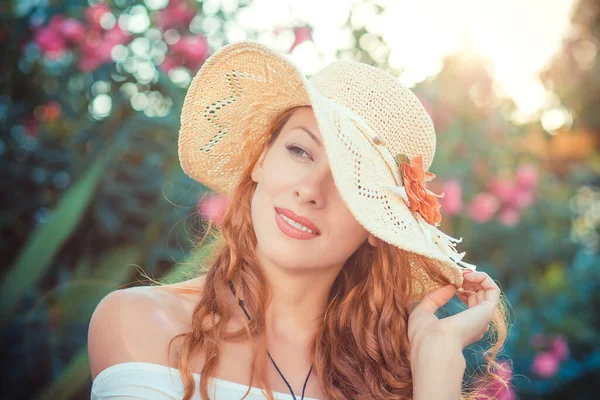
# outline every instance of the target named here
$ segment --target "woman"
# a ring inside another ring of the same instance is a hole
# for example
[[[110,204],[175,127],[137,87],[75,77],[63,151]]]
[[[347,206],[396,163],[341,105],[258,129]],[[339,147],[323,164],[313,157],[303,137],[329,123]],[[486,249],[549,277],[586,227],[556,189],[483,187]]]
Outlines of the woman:
[[[436,149],[433,123],[415,95],[384,70],[353,61],[336,61],[307,80],[287,58],[268,47],[250,40],[223,47],[207,60],[189,87],[182,113],[178,152],[183,170],[191,177],[230,199],[211,259],[206,264],[207,273],[178,284],[126,289],[111,293],[97,307],[89,328],[90,363],[94,382],[91,398],[222,399],[274,399],[453,399],[477,396],[476,391],[461,387],[466,364],[461,349],[482,338],[491,325],[496,341],[486,354],[488,378],[494,374],[497,354],[506,337],[505,309],[500,301],[500,290],[490,277],[464,261],[454,248],[456,240],[437,230],[441,217],[435,194],[424,187],[435,176],[427,171]],[[434,313],[455,294],[468,306],[463,312],[439,320]]]

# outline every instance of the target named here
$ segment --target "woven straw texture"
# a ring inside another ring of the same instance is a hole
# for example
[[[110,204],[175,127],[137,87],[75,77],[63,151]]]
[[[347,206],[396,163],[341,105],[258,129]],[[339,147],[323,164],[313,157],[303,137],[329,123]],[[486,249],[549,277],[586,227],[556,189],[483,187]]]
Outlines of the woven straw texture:
[[[315,114],[335,183],[344,201],[359,223],[376,237],[398,247],[442,262],[442,272],[457,286],[462,286],[462,264],[472,269],[476,266],[460,261],[465,253],[457,254],[453,244],[459,241],[444,234],[436,227],[425,222],[419,214],[411,212],[403,195],[398,164],[394,157],[401,153],[411,158],[422,155],[424,169],[428,170],[435,154],[436,138],[432,120],[415,94],[392,75],[381,69],[359,62],[344,60],[335,61],[319,71],[308,80],[286,56],[263,44],[253,41],[242,41],[222,47],[206,61],[191,83],[183,106],[178,146],[181,165],[187,175],[215,191],[228,196],[237,182],[245,164],[257,154],[266,140],[272,119],[289,108],[301,105],[311,105]],[[423,272],[415,269],[414,273],[420,275],[424,284],[423,291],[436,288]]]

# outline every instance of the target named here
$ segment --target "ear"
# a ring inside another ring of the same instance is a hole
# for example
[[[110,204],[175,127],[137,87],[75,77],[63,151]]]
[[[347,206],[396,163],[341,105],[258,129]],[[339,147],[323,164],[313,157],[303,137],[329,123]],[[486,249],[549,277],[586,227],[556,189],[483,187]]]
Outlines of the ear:
[[[377,247],[377,238],[371,234],[369,234],[368,241],[371,246],[376,247]]]
[[[254,166],[251,174],[251,178],[254,182],[258,183],[258,177],[263,164],[266,153],[266,151],[263,151]]]

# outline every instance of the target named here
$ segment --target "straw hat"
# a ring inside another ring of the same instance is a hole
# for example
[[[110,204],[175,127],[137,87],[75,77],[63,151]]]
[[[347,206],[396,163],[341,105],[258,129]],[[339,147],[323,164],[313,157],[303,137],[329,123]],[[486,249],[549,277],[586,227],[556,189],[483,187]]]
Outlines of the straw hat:
[[[436,137],[432,120],[415,94],[392,75],[382,69],[355,61],[337,60],[317,72],[308,80],[287,56],[261,43],[247,40],[223,46],[206,60],[189,87],[182,110],[178,149],[181,166],[188,176],[217,192],[229,196],[241,173],[244,165],[259,152],[267,138],[272,119],[293,106],[312,106],[324,144],[334,181],[342,198],[359,223],[377,238],[398,247],[442,262],[442,271],[457,287],[462,287],[462,267],[475,269],[475,265],[461,261],[466,252],[458,254],[454,246],[463,240],[450,237],[438,229],[441,216],[436,198],[440,197],[424,187],[435,175],[427,171],[432,162],[436,146]],[[436,286],[429,281],[424,289],[432,289]],[[424,272],[416,270],[424,279],[428,279]]]

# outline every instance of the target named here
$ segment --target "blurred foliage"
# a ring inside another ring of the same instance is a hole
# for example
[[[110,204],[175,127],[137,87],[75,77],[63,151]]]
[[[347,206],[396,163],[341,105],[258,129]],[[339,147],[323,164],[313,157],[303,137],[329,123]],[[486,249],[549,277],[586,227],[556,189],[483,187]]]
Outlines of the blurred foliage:
[[[597,106],[600,102],[600,65],[597,54],[600,47],[600,8],[596,0],[580,0],[571,18],[573,27],[571,35],[564,40],[562,48],[555,58],[541,75],[542,81],[560,97],[561,103],[577,116],[578,123],[590,129],[597,134],[600,130],[600,117]]]
[[[172,282],[188,278],[211,247],[196,249],[193,242],[205,230],[202,218],[196,218],[199,200],[208,190],[182,174],[176,152],[180,108],[191,77],[210,53],[239,36],[235,16],[249,4],[245,1],[121,0],[103,2],[16,1],[0,5],[0,43],[3,49],[0,70],[0,157],[1,184],[0,244],[5,262],[0,283],[2,334],[2,378],[4,398],[89,398],[90,384],[86,346],[88,321],[99,300],[114,289],[141,284],[143,273]],[[467,260],[496,278],[511,303],[513,323],[505,349],[518,395],[523,398],[590,398],[599,390],[600,358],[600,279],[598,265],[600,198],[597,179],[600,165],[597,149],[600,69],[598,55],[600,33],[597,0],[581,0],[572,18],[577,27],[541,78],[560,101],[545,113],[560,111],[571,116],[573,122],[549,131],[541,121],[518,125],[512,122],[515,104],[494,94],[493,68],[467,46],[444,60],[442,71],[413,88],[433,118],[438,135],[437,154],[431,169],[437,177],[429,186],[435,193],[446,192],[442,203],[443,231],[462,238]],[[363,61],[401,75],[385,61],[389,50],[380,36],[352,22],[364,8],[355,8],[348,17],[349,45],[338,50],[338,56]],[[279,28],[277,43],[283,52],[311,39],[311,28],[296,21],[295,25]],[[477,343],[466,351],[470,373],[482,365]],[[245,31],[245,38],[261,39],[265,33]],[[385,10],[365,0],[375,15]]]

